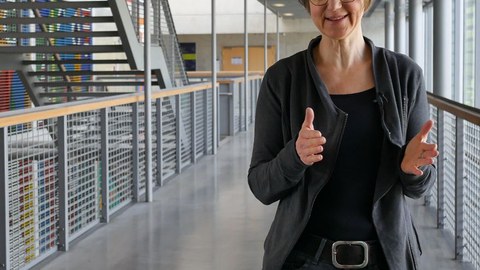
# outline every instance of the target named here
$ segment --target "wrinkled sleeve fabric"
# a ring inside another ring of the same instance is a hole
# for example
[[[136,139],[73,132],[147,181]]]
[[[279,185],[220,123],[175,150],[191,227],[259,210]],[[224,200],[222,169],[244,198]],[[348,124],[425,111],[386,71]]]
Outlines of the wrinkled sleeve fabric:
[[[402,148],[400,163],[403,158],[406,146],[411,139],[420,131],[422,126],[429,118],[429,109],[423,76],[420,68],[418,68],[415,77],[414,84],[416,84],[415,91],[410,97],[409,112],[406,139],[406,145]],[[429,165],[419,168],[423,171],[423,175],[417,176],[405,173],[400,168],[400,178],[404,188],[404,194],[409,197],[414,198],[419,198],[427,193],[432,187],[436,178],[436,169],[434,165]]]
[[[282,95],[286,91],[285,86],[279,83],[281,77],[286,76],[285,72],[278,72],[278,68],[268,70],[264,77],[259,94],[257,104],[255,120],[255,129],[254,142],[251,162],[248,175],[248,182],[251,190],[255,197],[265,204],[270,204],[279,200],[290,194],[292,190],[302,179],[307,166],[299,159],[295,147],[296,135],[292,138],[289,131],[288,123],[282,117],[283,113],[288,111]]]

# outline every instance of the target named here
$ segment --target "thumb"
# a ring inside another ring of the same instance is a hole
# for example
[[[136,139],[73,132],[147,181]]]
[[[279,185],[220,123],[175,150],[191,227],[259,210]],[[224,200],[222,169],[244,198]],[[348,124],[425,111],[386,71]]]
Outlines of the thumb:
[[[428,120],[422,127],[422,128],[419,134],[422,142],[425,142],[427,140],[429,132],[430,132],[433,126],[433,120]]]
[[[302,126],[303,127],[309,128],[313,130],[314,129],[313,124],[314,116],[314,112],[312,108],[308,107],[307,106],[305,113],[305,118],[304,122]]]

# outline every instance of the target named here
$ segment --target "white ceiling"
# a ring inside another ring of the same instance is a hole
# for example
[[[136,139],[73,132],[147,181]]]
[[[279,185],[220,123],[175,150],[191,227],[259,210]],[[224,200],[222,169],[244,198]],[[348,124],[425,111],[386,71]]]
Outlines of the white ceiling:
[[[293,18],[297,19],[302,18],[308,18],[310,17],[308,13],[305,9],[298,1],[299,0],[267,0],[267,8],[269,8],[273,13],[277,13],[285,19],[290,17]],[[285,6],[281,7],[275,7],[274,4],[282,4]],[[265,1],[266,0],[256,0],[259,2],[263,5]],[[286,16],[285,13],[290,13],[293,15],[291,16]]]

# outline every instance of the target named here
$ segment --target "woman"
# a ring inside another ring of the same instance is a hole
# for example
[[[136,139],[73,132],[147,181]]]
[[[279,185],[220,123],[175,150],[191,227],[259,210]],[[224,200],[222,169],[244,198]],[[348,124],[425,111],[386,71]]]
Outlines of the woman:
[[[404,197],[418,198],[428,192],[434,182],[436,172],[433,163],[438,153],[436,145],[425,142],[434,123],[428,119],[428,108],[422,72],[419,66],[406,56],[377,47],[362,34],[361,21],[372,0],[300,0],[310,14],[313,22],[322,34],[310,42],[308,49],[276,63],[265,74],[258,100],[254,144],[248,179],[252,192],[264,204],[279,202],[276,215],[266,240],[263,270],[292,269],[381,269],[400,270],[419,269],[418,263],[421,247]]]

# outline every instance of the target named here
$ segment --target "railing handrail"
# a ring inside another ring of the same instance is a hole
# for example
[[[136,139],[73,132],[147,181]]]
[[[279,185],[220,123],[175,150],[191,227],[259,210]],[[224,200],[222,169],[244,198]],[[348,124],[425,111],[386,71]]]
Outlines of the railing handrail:
[[[451,100],[447,98],[436,95],[432,93],[428,92],[427,94],[429,103],[444,111],[448,112],[460,118],[468,121],[476,125],[480,125],[480,109],[473,107]]]
[[[217,78],[221,78],[240,77],[244,77],[244,72],[242,71],[221,71],[217,72]],[[187,74],[189,78],[210,78],[211,76],[211,71],[188,71]],[[263,77],[264,73],[263,71],[249,71],[249,76],[258,76]]]
[[[117,106],[144,101],[144,93],[136,93],[126,94],[109,97],[105,97],[67,103],[44,106],[0,113],[0,128],[24,123],[68,115]],[[152,91],[152,100],[200,91],[206,90],[212,88],[212,82],[208,82],[206,83],[202,83],[168,89]],[[218,83],[216,85],[218,88]]]

